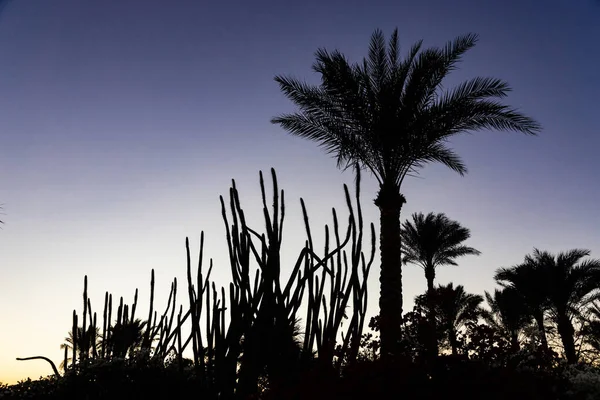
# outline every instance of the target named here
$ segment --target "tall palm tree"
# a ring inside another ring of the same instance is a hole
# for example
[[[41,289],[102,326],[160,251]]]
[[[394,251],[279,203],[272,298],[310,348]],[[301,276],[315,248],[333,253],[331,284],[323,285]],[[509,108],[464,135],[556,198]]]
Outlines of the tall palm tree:
[[[482,316],[488,325],[495,329],[511,343],[511,350],[516,353],[520,348],[519,336],[531,321],[532,317],[525,305],[524,299],[516,289],[512,287],[507,287],[500,289],[496,289],[492,295],[486,291],[485,296],[491,311],[485,310],[482,311]]]
[[[534,265],[541,270],[544,276],[543,281],[547,288],[551,314],[557,325],[557,330],[562,342],[566,358],[569,363],[575,363],[578,359],[575,347],[573,319],[578,316],[600,290],[600,259],[581,260],[590,255],[590,251],[583,249],[574,249],[554,255],[548,252],[534,249],[533,253],[525,258],[526,263]]]
[[[484,298],[480,295],[467,293],[462,285],[453,286],[453,282],[446,285],[440,285],[433,290],[435,307],[438,327],[442,330],[447,338],[451,348],[453,356],[458,354],[458,332],[469,322],[476,322],[481,314],[482,310],[480,306]],[[423,307],[428,313],[430,301],[427,295],[419,295],[415,302]]]
[[[498,283],[504,287],[513,287],[523,298],[525,305],[535,320],[540,337],[541,344],[544,349],[548,349],[548,346],[545,323],[545,314],[549,307],[548,290],[549,288],[546,275],[540,266],[530,260],[526,260],[526,262],[509,268],[499,268],[496,272],[494,278]]]
[[[351,63],[338,51],[317,50],[313,70],[322,76],[320,85],[310,85],[294,78],[283,76],[274,77],[285,96],[296,104],[300,111],[273,118],[272,122],[281,126],[291,134],[317,142],[328,152],[336,156],[339,167],[359,166],[372,172],[380,185],[375,202],[380,211],[380,308],[382,357],[397,353],[402,312],[400,212],[405,200],[401,192],[401,186],[405,178],[430,162],[440,162],[463,176],[467,169],[460,157],[447,146],[447,140],[458,134],[488,129],[516,131],[534,135],[540,128],[537,122],[499,101],[506,96],[510,89],[508,84],[498,79],[478,77],[462,83],[450,90],[444,90],[442,84],[446,76],[456,68],[463,55],[476,44],[478,37],[474,34],[461,35],[441,48],[421,49],[422,40],[413,45],[405,58],[401,57],[397,30],[394,31],[387,45],[383,33],[376,29],[371,38],[368,56],[359,63]]]
[[[412,217],[412,223],[409,219],[403,223],[400,235],[403,245],[403,262],[421,266],[424,270],[427,282],[428,316],[430,327],[430,332],[436,332],[436,292],[434,288],[435,272],[437,267],[448,265],[457,265],[456,258],[468,255],[480,255],[479,251],[463,244],[470,236],[470,231],[455,221],[451,220],[443,213],[436,214],[430,213],[425,216],[423,213],[414,213]],[[434,335],[430,335],[430,351],[432,356],[437,355],[437,342]]]

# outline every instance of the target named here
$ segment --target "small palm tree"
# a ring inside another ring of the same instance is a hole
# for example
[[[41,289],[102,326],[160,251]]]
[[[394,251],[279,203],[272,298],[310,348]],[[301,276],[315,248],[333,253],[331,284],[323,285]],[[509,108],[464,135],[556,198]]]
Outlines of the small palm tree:
[[[487,324],[493,328],[510,342],[512,352],[517,352],[520,348],[519,336],[530,323],[532,318],[525,305],[525,301],[518,291],[511,287],[507,287],[500,289],[496,289],[492,295],[486,291],[485,296],[491,311],[485,310],[482,311],[482,316]]]
[[[557,325],[557,330],[562,342],[568,363],[576,363],[578,359],[575,347],[573,319],[581,314],[583,310],[598,293],[600,288],[600,259],[581,260],[590,255],[590,251],[583,249],[574,249],[554,255],[548,252],[535,249],[531,255],[526,256],[525,262],[534,265],[539,268],[543,277],[542,282],[546,285],[550,312]]]
[[[466,52],[475,46],[478,38],[474,33],[460,36],[442,48],[421,49],[421,40],[412,46],[405,58],[401,57],[397,30],[394,31],[387,45],[383,33],[377,29],[372,36],[367,57],[360,63],[351,64],[339,51],[318,50],[313,68],[321,77],[321,85],[313,86],[293,78],[282,76],[274,77],[285,96],[298,105],[299,111],[274,118],[272,122],[279,125],[292,134],[318,143],[328,152],[335,155],[340,167],[358,166],[370,170],[380,185],[375,201],[380,213],[380,254],[381,260],[380,283],[381,353],[384,358],[397,353],[402,315],[402,293],[400,221],[400,212],[405,200],[400,190],[404,179],[429,163],[440,162],[463,176],[467,169],[458,155],[447,146],[448,139],[462,133],[491,129],[515,131],[534,135],[540,128],[537,122],[514,109],[500,102],[510,91],[508,84],[498,79],[488,78],[475,78],[462,83],[453,89],[443,90],[443,80],[454,70]]]
[[[119,323],[112,327],[107,343],[109,350],[108,354],[112,354],[113,357],[124,358],[131,352],[139,348],[142,344],[144,337],[144,328],[146,325],[146,321],[142,321],[139,319],[123,323]]]
[[[534,262],[526,260],[526,262],[509,268],[501,268],[497,270],[494,278],[498,283],[504,287],[512,287],[523,297],[525,305],[535,320],[536,322],[542,347],[547,350],[548,346],[545,322],[545,315],[550,305],[548,295],[548,291],[549,287],[548,282],[545,281],[547,277],[542,268]]]
[[[99,329],[97,328],[93,331],[89,328],[84,331],[82,327],[78,327],[77,330],[76,340],[77,358],[81,359],[84,358],[88,358],[93,355],[96,354],[99,349],[100,344],[99,337],[100,339]],[[74,344],[73,331],[71,330],[65,338],[64,343],[60,345],[60,349],[72,349]],[[75,361],[73,357],[70,357],[66,360],[73,362]],[[60,368],[64,368],[64,360],[60,363]]]
[[[458,354],[458,332],[465,327],[468,322],[477,322],[482,310],[480,306],[484,298],[480,295],[467,293],[462,285],[454,287],[452,282],[447,285],[440,285],[433,291],[433,295],[437,319],[437,325],[444,333],[450,345],[453,356]],[[419,295],[415,302],[421,305],[427,313],[429,301],[426,295]]]
[[[456,258],[468,255],[480,255],[479,251],[463,244],[470,236],[470,231],[455,221],[451,220],[443,213],[438,214],[430,213],[425,216],[423,213],[415,213],[412,217],[412,223],[409,219],[403,223],[401,233],[403,248],[403,262],[418,265],[424,269],[427,285],[427,297],[429,298],[428,313],[432,333],[436,331],[436,296],[434,285],[436,268],[445,265],[457,265]],[[432,355],[437,355],[437,342],[432,334],[430,349]]]

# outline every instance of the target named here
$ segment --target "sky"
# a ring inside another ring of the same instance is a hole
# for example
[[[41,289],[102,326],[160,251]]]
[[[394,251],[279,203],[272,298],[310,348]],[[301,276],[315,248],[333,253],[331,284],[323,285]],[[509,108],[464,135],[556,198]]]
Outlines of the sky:
[[[461,33],[478,32],[481,40],[444,84],[447,88],[474,76],[494,76],[508,81],[513,89],[506,101],[539,121],[544,128],[537,138],[513,133],[482,132],[453,139],[452,146],[463,157],[470,171],[464,178],[437,165],[427,166],[418,177],[407,179],[402,188],[407,200],[401,219],[415,212],[443,212],[471,230],[470,244],[483,254],[460,259],[458,267],[441,268],[437,275],[437,283],[454,282],[477,294],[494,289],[494,269],[516,264],[535,247],[553,252],[584,247],[600,258],[600,189],[598,185],[600,131],[597,66],[600,62],[600,4],[593,0],[446,1],[442,0],[407,1],[307,0],[301,2],[226,0],[212,3],[195,0],[12,0],[0,16],[0,204],[4,204],[0,234],[0,382],[11,383],[52,373],[45,361],[15,361],[16,357],[44,355],[59,363],[63,354],[59,347],[70,328],[73,308],[81,312],[83,277],[87,274],[92,307],[100,311],[105,290],[131,303],[136,286],[140,291],[140,313],[148,306],[150,269],[156,270],[156,307],[164,307],[172,278],[185,279],[185,237],[189,237],[196,252],[201,231],[205,231],[205,257],[214,258],[213,277],[218,285],[227,285],[230,275],[218,195],[226,195],[234,178],[253,227],[262,228],[258,173],[275,167],[287,200],[283,255],[288,266],[301,250],[304,239],[299,198],[304,198],[315,232],[331,221],[331,207],[346,216],[342,185],[353,183],[353,172],[337,170],[335,161],[314,144],[292,136],[269,122],[272,117],[295,109],[272,80],[276,74],[288,74],[316,84],[318,77],[311,68],[317,48],[338,49],[354,62],[365,56],[370,36],[377,27],[389,35],[397,26],[404,50],[421,38],[426,46],[441,46]],[[405,310],[425,288],[424,273],[416,266],[404,268]],[[361,195],[365,220],[378,224],[378,211],[372,202],[377,190],[375,179],[365,173]],[[369,280],[369,316],[377,312],[378,266],[376,261]]]

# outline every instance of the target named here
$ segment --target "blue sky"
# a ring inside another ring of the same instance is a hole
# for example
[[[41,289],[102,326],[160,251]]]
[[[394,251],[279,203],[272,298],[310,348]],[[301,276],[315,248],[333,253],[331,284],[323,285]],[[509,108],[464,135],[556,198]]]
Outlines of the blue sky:
[[[592,0],[562,1],[338,1],[248,1],[67,0],[10,2],[0,17],[0,201],[4,204],[5,224],[0,232],[0,298],[4,320],[0,333],[0,381],[9,382],[50,373],[44,362],[16,362],[15,357],[43,354],[59,362],[63,352],[58,348],[71,325],[71,311],[80,307],[83,275],[89,275],[91,300],[99,310],[105,289],[130,301],[137,286],[142,299],[147,299],[150,268],[157,270],[157,302],[166,302],[171,278],[185,276],[184,237],[197,243],[201,229],[206,232],[206,256],[215,258],[217,283],[226,284],[229,276],[218,196],[227,194],[231,178],[236,178],[245,206],[260,228],[258,171],[275,167],[287,195],[286,259],[294,259],[303,241],[299,197],[306,200],[314,230],[330,219],[331,206],[345,214],[342,185],[353,181],[351,172],[342,173],[316,145],[291,136],[269,123],[270,118],[294,108],[279,92],[273,76],[286,73],[317,83],[311,67],[316,48],[339,49],[355,62],[365,55],[371,33],[379,27],[388,35],[397,26],[405,49],[421,37],[427,46],[440,45],[462,33],[477,32],[481,40],[446,83],[448,87],[473,76],[493,76],[507,80],[514,89],[507,101],[540,121],[544,128],[539,137],[483,132],[458,138],[451,144],[464,158],[470,173],[463,178],[438,166],[428,166],[418,178],[406,180],[403,220],[415,212],[444,212],[472,230],[471,245],[482,251],[482,256],[462,259],[459,267],[439,270],[438,281],[464,284],[467,290],[479,293],[493,288],[492,273],[498,267],[514,264],[535,247],[555,252],[576,247],[590,248],[593,256],[600,256],[600,220],[597,178],[600,123],[598,118],[600,5]],[[426,287],[422,270],[408,266],[405,271],[405,303]],[[366,219],[378,223],[378,213],[371,201],[376,191],[375,181],[365,174],[362,199]],[[370,311],[376,311],[377,267],[370,278]]]

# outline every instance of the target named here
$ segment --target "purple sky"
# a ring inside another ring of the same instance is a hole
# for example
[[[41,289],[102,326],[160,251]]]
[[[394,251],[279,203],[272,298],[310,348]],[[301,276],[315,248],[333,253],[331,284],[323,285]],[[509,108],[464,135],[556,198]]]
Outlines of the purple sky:
[[[477,75],[504,78],[515,89],[507,101],[540,121],[544,128],[538,138],[485,132],[459,138],[452,143],[470,168],[465,179],[436,165],[426,168],[420,177],[406,180],[404,219],[417,211],[444,212],[472,230],[471,245],[482,251],[482,256],[462,259],[460,267],[439,270],[438,283],[456,282],[477,293],[493,288],[492,271],[518,262],[535,247],[555,252],[576,247],[590,248],[593,256],[600,257],[600,227],[597,149],[600,141],[598,65],[600,61],[600,5],[592,0],[482,2],[433,0],[416,2],[339,0],[298,2],[262,1],[52,0],[10,2],[0,17],[0,194],[5,223],[0,233],[0,304],[4,305],[0,337],[0,383],[50,373],[44,362],[16,362],[14,358],[41,354],[60,361],[62,340],[71,326],[71,311],[80,307],[83,276],[88,273],[93,304],[99,310],[105,289],[131,302],[135,287],[140,287],[141,310],[146,306],[150,268],[156,268],[159,308],[166,300],[171,278],[185,276],[184,238],[188,235],[195,244],[202,229],[206,232],[206,256],[215,258],[217,283],[225,284],[229,276],[218,196],[227,192],[232,177],[238,182],[243,202],[259,229],[258,171],[275,167],[287,196],[286,259],[294,259],[303,239],[298,197],[304,196],[315,231],[329,220],[332,205],[345,216],[342,184],[354,180],[351,172],[342,173],[316,145],[291,136],[269,123],[271,117],[294,108],[279,92],[272,76],[289,73],[316,83],[311,67],[317,47],[338,48],[354,62],[366,54],[369,37],[376,27],[388,34],[397,26],[405,49],[421,37],[427,46],[440,45],[460,34],[476,31],[482,39],[447,82],[447,86]],[[405,272],[405,303],[426,287],[422,271],[409,265]],[[363,206],[366,219],[377,223],[378,213],[372,202],[376,189],[373,178],[364,175]],[[377,309],[377,267],[371,275],[371,312]]]

